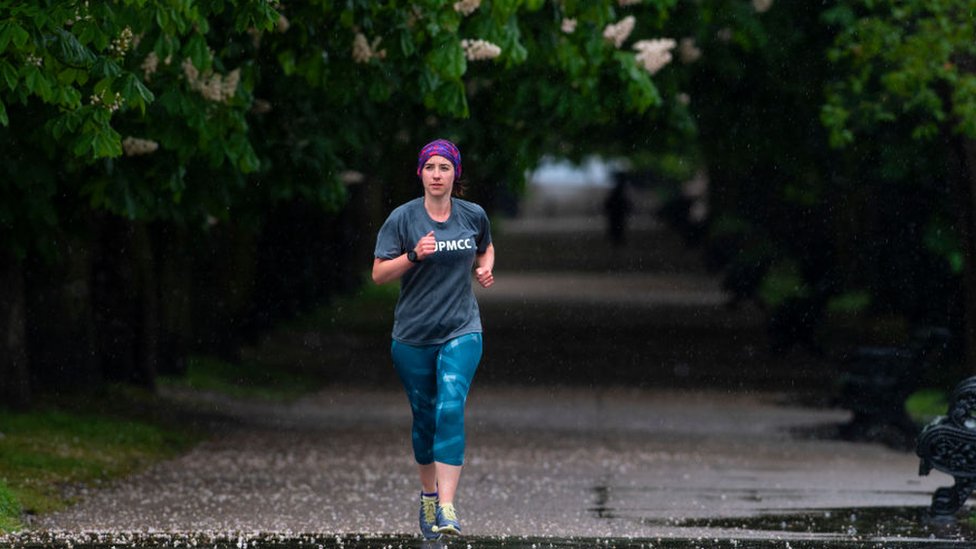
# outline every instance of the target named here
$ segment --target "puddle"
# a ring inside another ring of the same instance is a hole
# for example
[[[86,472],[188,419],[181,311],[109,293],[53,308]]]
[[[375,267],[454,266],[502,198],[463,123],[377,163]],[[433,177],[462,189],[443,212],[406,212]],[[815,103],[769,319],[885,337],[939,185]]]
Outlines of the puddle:
[[[712,519],[686,519],[670,521],[642,521],[647,524],[685,528],[700,528],[730,531],[752,531],[788,533],[794,535],[818,535],[864,541],[882,541],[889,543],[911,539],[933,543],[941,541],[956,547],[959,542],[976,540],[976,525],[964,514],[954,521],[932,519],[926,507],[875,507],[823,510],[803,510],[785,514],[781,512],[752,517]]]

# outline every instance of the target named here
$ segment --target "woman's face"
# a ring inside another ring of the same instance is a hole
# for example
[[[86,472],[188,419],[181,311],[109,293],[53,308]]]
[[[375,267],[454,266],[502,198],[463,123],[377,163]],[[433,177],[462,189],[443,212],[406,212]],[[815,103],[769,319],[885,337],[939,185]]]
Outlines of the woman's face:
[[[422,168],[421,173],[425,194],[435,197],[449,196],[452,192],[455,172],[453,164],[447,159],[441,156],[435,155],[428,159]]]

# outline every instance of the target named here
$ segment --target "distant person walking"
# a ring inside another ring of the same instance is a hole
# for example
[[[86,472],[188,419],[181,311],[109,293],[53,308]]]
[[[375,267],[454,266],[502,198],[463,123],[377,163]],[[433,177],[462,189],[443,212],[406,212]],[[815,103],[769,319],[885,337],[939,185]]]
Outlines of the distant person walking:
[[[623,246],[626,242],[626,233],[627,219],[632,210],[632,203],[628,193],[626,180],[618,175],[614,188],[608,194],[604,203],[604,210],[607,220],[607,234],[614,247]]]
[[[450,141],[439,139],[424,146],[418,156],[417,173],[423,185],[423,195],[394,209],[378,232],[371,278],[378,284],[401,280],[400,294],[395,310],[391,352],[394,365],[408,396],[413,414],[412,439],[414,456],[418,465],[421,487],[419,521],[422,534],[427,539],[436,539],[443,534],[459,535],[462,529],[453,503],[463,464],[465,450],[464,411],[468,391],[482,354],[482,328],[479,309],[472,288],[472,275],[485,289],[493,285],[494,248],[492,244],[488,216],[479,205],[460,199],[462,165],[459,149]]]

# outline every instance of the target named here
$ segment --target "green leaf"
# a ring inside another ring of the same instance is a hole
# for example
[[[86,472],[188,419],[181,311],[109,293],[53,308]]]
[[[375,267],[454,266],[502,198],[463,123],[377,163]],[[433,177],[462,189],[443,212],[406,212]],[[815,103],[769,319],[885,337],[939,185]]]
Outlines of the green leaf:
[[[19,81],[16,69],[11,64],[4,60],[0,60],[0,75],[7,85],[10,90],[16,89]]]
[[[438,27],[447,31],[448,34],[456,34],[459,28],[462,19],[460,13],[459,13],[452,9],[440,10],[436,19]]]
[[[9,121],[8,117],[4,103],[0,100],[0,124],[6,127],[9,126]]]
[[[407,57],[411,56],[416,50],[411,32],[406,28],[399,33],[400,37],[400,44],[401,50],[404,56]]]
[[[386,102],[390,98],[392,91],[385,81],[378,78],[373,78],[369,86],[369,90],[368,91],[370,99],[378,103]]]
[[[0,54],[4,53],[12,38],[13,32],[12,26],[13,28],[14,23],[10,21],[2,21],[0,24]]]
[[[242,173],[255,173],[260,167],[260,162],[253,148],[248,145],[241,155],[238,161],[238,166]]]
[[[72,67],[79,68],[87,67],[91,65],[95,62],[96,58],[95,54],[79,42],[79,40],[71,33],[63,29],[58,29],[55,34],[56,38],[52,52],[58,60],[67,65]]]
[[[93,136],[92,145],[94,156],[98,158],[116,157],[121,156],[122,152],[121,143],[121,137],[115,130],[110,127],[104,127]]]
[[[511,17],[517,11],[520,0],[494,0],[492,3],[492,8],[493,16],[497,19],[495,20],[503,21]]]
[[[205,38],[200,35],[194,35],[188,41],[184,49],[184,54],[190,58],[196,68],[202,72],[210,68],[211,62],[210,53]]]
[[[10,29],[11,36],[11,40],[16,47],[23,49],[26,45],[30,37],[28,32],[20,26],[15,23],[11,22],[11,31]]]
[[[290,50],[286,50],[278,53],[278,61],[284,74],[289,76],[295,73],[296,69],[296,64],[294,51]]]
[[[467,117],[469,114],[463,83],[455,81],[456,82],[446,82],[436,89],[433,95],[434,103],[434,107],[441,112],[462,118]]]
[[[427,59],[428,65],[434,72],[446,79],[451,80],[460,79],[466,71],[467,66],[465,57],[459,41],[455,37],[451,37],[441,41],[429,54]]]
[[[50,102],[52,97],[52,91],[51,84],[46,75],[37,67],[32,65],[29,65],[24,68],[24,83],[28,91],[33,94],[38,96],[46,102]]]
[[[91,69],[92,76],[100,78],[109,78],[118,76],[122,71],[118,64],[107,58],[101,57],[96,60]]]
[[[84,157],[92,149],[96,135],[87,133],[84,133],[75,140],[72,152],[78,157]]]
[[[121,90],[124,100],[128,103],[138,108],[143,112],[145,112],[146,103],[153,102],[154,96],[150,90],[144,86],[137,76],[129,72],[123,79]]]
[[[61,85],[57,87],[57,91],[55,95],[55,103],[63,107],[76,108],[81,105],[81,92],[73,87]]]
[[[73,29],[81,44],[92,45],[97,52],[102,49],[108,44],[108,38],[94,20],[88,20],[84,19],[74,24]]]
[[[156,10],[155,16],[156,22],[160,29],[168,29],[170,22],[170,12],[166,9],[162,7]]]

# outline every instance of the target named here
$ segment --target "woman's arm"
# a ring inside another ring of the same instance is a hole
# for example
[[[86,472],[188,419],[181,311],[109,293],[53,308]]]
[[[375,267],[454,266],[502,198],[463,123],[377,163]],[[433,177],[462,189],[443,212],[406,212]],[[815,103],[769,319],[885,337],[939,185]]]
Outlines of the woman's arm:
[[[407,253],[392,259],[374,258],[374,262],[372,272],[372,278],[375,284],[381,285],[398,279],[404,274],[412,268],[414,264],[407,258]],[[431,231],[420,239],[414,249],[418,261],[422,261],[436,251],[436,242],[433,231]]]
[[[484,253],[476,255],[476,266],[475,273],[477,281],[485,288],[489,288],[494,281],[492,272],[495,260],[495,253],[493,244],[489,244]]]
[[[405,253],[397,258],[391,259],[374,258],[374,262],[372,270],[372,279],[378,286],[398,279],[414,265],[410,262]]]

